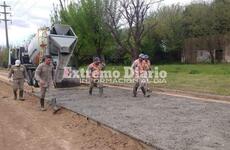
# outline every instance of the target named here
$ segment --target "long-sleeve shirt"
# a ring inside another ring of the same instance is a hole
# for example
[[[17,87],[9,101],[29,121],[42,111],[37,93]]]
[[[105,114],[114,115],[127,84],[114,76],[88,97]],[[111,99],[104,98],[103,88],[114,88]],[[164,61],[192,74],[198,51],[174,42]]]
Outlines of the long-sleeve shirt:
[[[51,84],[52,84],[54,73],[54,69],[52,64],[48,65],[44,63],[41,63],[37,68],[35,72],[35,76],[36,80],[41,81],[42,79],[45,83],[44,85],[40,85],[40,86],[47,87]]]
[[[25,66],[21,65],[17,66],[13,65],[15,66],[12,66],[9,73],[8,78],[11,78],[13,75],[13,80],[27,79],[28,75],[27,77],[27,72]]]

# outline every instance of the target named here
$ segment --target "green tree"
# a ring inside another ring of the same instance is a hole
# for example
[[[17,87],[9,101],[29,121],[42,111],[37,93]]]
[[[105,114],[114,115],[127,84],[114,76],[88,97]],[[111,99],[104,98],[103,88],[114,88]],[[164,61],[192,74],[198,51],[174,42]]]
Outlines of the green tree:
[[[156,17],[156,21],[157,23],[156,28],[156,32],[161,38],[164,51],[180,51],[182,50],[183,38],[182,22],[183,16],[183,7],[179,5],[174,5],[167,7],[163,7],[158,10]]]
[[[4,49],[3,47],[2,51],[0,48],[0,66],[3,67],[7,67],[8,65],[8,53],[9,53],[7,49],[6,48]]]
[[[55,14],[52,15],[51,19],[57,22],[61,22],[62,23],[71,25],[78,37],[78,40],[77,49],[74,53],[75,58],[78,58],[81,54],[82,58],[79,59],[84,59],[83,56],[85,57],[87,55],[91,57],[92,55],[96,55],[100,57],[102,56],[103,52],[106,48],[106,47],[110,42],[111,41],[110,34],[107,32],[105,24],[105,17],[104,19],[105,13],[105,5],[104,0],[82,0],[78,2],[80,3],[71,3],[65,8],[64,6],[61,10],[57,10],[59,11],[54,10]]]
[[[211,7],[214,9],[212,9],[214,14],[215,14],[215,20],[214,18],[215,22],[214,28],[218,33],[222,34],[226,34],[224,33],[230,32],[230,1],[228,0],[216,0],[212,3]]]
[[[203,2],[203,3],[192,4],[186,7],[184,13],[184,23],[183,23],[185,35],[186,38],[197,37],[203,37],[205,40],[207,44],[207,47],[211,57],[211,63],[215,63],[214,50],[211,45],[212,45],[211,36],[218,34],[218,32],[215,28],[217,22],[215,20],[215,13],[211,4]]]
[[[124,52],[130,54],[132,58],[132,60],[136,59],[141,50],[144,35],[148,32],[148,28],[144,23],[146,16],[147,18],[147,13],[150,7],[150,2],[147,2],[143,0],[120,0],[116,1],[110,0],[108,3],[107,14],[106,12],[107,24],[108,28],[118,46],[123,49]]]
[[[148,18],[145,19],[145,24],[150,24],[147,26],[154,26],[154,28],[149,29],[148,32],[144,38],[143,43],[143,47],[152,58],[152,62],[159,61],[166,61],[164,60],[160,60],[157,55],[162,55],[166,54],[168,55],[172,54],[177,53],[178,57],[171,61],[178,60],[180,54],[183,46],[183,37],[184,39],[182,27],[183,15],[184,8],[182,6],[178,5],[172,5],[170,6],[164,6],[157,9],[157,11],[151,13]]]

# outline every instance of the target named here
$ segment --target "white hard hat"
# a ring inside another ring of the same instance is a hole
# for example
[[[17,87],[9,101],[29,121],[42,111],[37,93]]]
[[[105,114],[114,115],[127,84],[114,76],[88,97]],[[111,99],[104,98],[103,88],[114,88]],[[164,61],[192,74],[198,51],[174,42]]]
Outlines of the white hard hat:
[[[96,57],[92,60],[95,62],[100,62],[100,58],[98,57]]]
[[[21,63],[21,61],[20,60],[16,60],[15,62],[15,66],[19,66]]]
[[[148,59],[150,57],[148,55],[144,55],[144,59]]]
[[[140,55],[139,53],[139,58],[143,58],[144,54],[142,52]]]

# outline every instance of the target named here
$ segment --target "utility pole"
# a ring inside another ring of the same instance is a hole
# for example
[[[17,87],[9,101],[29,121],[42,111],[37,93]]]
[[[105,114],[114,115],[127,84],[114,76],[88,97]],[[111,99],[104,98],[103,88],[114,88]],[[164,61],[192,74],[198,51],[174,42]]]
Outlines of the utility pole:
[[[8,19],[7,20],[7,15],[12,13],[8,12],[7,12],[6,8],[11,7],[8,5],[6,5],[5,0],[2,6],[1,4],[0,7],[3,7],[3,12],[0,12],[0,14],[3,14],[4,15],[4,19],[1,19],[0,17],[0,22],[3,21],[5,22],[5,26],[6,40],[6,46],[9,52],[9,56],[8,54],[9,58],[8,61],[8,65],[12,64],[11,63],[10,57],[11,59],[10,52],[9,44],[8,35],[8,31],[7,22],[9,21],[13,21]]]

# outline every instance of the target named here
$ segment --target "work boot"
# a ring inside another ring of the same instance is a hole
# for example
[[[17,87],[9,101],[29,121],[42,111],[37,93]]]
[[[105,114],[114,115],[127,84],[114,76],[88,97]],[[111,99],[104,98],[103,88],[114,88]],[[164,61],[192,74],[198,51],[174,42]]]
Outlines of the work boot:
[[[15,90],[13,91],[14,95],[14,100],[17,100],[17,90]]]
[[[44,106],[44,98],[41,98],[40,101],[41,106],[40,110],[42,111],[46,111],[46,108]]]
[[[41,98],[40,100],[41,108],[44,108],[44,98]]]
[[[144,87],[141,87],[142,92],[144,95],[145,96],[146,95],[146,91]]]
[[[138,87],[134,86],[133,89],[133,97],[136,97],[137,95],[137,91]]]
[[[41,107],[40,110],[42,111],[46,111],[47,109],[43,107]]]
[[[141,87],[141,89],[144,95],[144,97],[150,97],[150,95],[145,93],[147,92],[146,91],[144,87]]]
[[[19,92],[19,100],[24,101],[25,100],[23,96],[23,92],[25,91],[21,90]]]
[[[151,93],[151,92],[150,88],[147,88],[147,92]]]
[[[101,86],[99,89],[99,96],[101,97],[103,94],[103,88]]]
[[[92,92],[93,88],[91,86],[89,90],[89,95],[92,95]]]
[[[153,92],[149,89],[151,88],[147,88],[146,94],[147,93],[146,97],[150,97],[150,93]]]

